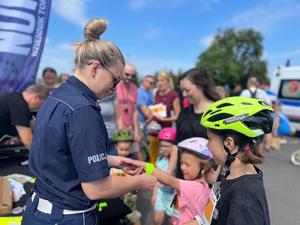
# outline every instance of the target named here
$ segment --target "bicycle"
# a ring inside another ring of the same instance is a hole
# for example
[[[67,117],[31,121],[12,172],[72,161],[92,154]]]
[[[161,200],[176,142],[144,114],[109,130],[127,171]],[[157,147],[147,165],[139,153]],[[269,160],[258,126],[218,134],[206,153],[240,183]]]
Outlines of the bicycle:
[[[291,163],[296,166],[300,166],[300,149],[295,151],[291,154],[290,159]]]

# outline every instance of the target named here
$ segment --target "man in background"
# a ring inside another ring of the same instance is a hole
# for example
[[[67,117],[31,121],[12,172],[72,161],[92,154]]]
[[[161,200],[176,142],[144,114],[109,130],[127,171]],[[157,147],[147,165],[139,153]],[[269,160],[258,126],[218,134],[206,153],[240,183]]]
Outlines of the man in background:
[[[29,150],[31,146],[32,138],[32,134],[31,121],[33,120],[32,113],[37,112],[40,107],[49,94],[49,89],[48,89],[42,85],[30,85],[26,90],[21,93],[0,93],[0,140],[4,135],[13,136],[18,136],[25,147]]]
[[[241,96],[255,98],[263,100],[269,105],[271,105],[271,102],[268,96],[265,91],[257,87],[259,83],[256,77],[252,76],[248,78],[247,83],[247,89],[243,90],[241,94]]]
[[[141,139],[141,136],[138,121],[137,98],[137,86],[133,83],[137,75],[137,71],[134,65],[130,64],[126,64],[123,73],[123,78],[117,86],[117,98],[119,105],[117,115],[118,113],[117,124],[118,129],[128,129],[132,131],[134,139],[134,143],[132,149],[132,153],[136,155],[138,159],[142,159],[140,154],[139,143]]]
[[[154,83],[154,77],[151,75],[146,75],[143,79],[141,85],[138,89],[138,98],[137,102],[138,110],[138,119],[141,127],[146,121],[150,121],[153,116],[152,115],[151,111],[149,110],[149,106],[152,105],[153,105],[154,100],[152,92],[152,90]]]

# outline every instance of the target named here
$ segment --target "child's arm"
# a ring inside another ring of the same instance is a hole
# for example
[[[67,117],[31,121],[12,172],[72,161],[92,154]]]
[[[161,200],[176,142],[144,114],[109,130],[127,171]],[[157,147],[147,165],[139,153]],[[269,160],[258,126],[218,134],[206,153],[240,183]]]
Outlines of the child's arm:
[[[172,145],[172,148],[170,156],[170,160],[169,167],[167,172],[172,175],[173,174],[176,167],[178,155],[178,149],[176,145]]]
[[[151,204],[154,205],[156,201],[157,195],[158,184],[157,183],[155,187],[154,187],[151,199]]]
[[[195,220],[192,220],[192,221],[186,223],[183,225],[202,225],[200,224]]]
[[[149,170],[149,167],[153,167],[153,173],[151,170],[150,173],[152,172],[152,176],[153,174],[158,180],[160,182],[175,189],[176,191],[180,191],[179,179],[178,179],[175,177],[166,172],[163,171],[157,168],[155,168],[153,164],[149,163],[141,162],[143,163],[143,167],[146,172]]]

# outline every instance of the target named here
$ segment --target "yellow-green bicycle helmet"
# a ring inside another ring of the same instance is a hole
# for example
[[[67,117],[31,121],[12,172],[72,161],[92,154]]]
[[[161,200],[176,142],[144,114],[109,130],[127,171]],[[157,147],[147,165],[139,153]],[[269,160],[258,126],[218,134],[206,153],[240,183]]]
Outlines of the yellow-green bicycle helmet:
[[[131,131],[127,129],[119,129],[121,130],[117,130],[117,132],[113,135],[112,139],[114,142],[125,141],[134,141],[133,136]]]
[[[256,138],[264,134],[271,133],[273,124],[273,119],[272,115],[273,109],[264,102],[263,100],[245,97],[238,96],[236,97],[231,97],[220,100],[212,104],[204,113],[201,119],[201,124],[205,127],[210,129],[222,131],[223,130],[233,131],[244,135],[250,138]]]

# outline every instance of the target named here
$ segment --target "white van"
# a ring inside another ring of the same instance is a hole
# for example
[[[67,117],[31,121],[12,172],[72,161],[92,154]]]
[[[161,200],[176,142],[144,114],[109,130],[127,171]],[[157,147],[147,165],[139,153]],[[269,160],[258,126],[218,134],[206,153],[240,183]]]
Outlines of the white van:
[[[279,66],[275,71],[271,80],[271,88],[277,95],[282,104],[282,110],[289,118],[291,122],[293,127],[300,131],[300,66],[294,67],[289,67]]]

